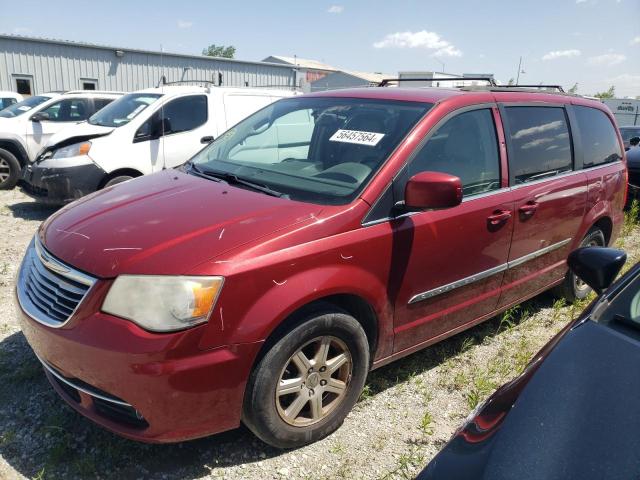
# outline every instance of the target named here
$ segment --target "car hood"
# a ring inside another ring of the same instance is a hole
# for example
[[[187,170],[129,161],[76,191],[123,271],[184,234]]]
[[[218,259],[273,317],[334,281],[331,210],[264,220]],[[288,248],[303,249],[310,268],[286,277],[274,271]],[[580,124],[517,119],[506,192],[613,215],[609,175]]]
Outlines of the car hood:
[[[66,263],[95,276],[109,278],[123,273],[158,274],[185,274],[196,266],[225,252],[291,225],[313,220],[321,210],[320,206],[275,197],[186,174],[175,170],[167,170],[156,174],[138,178],[92,194],[69,205],[50,217],[39,231],[40,240],[51,253]]]
[[[418,478],[422,480],[446,478],[451,480],[464,479],[518,480],[567,478],[584,479],[617,479],[636,478],[640,469],[640,415],[636,414],[640,390],[640,381],[634,366],[640,364],[640,342],[611,328],[589,320],[570,330],[556,345],[532,375],[525,374],[498,391],[488,403],[502,404],[503,412],[486,415],[487,406],[436,456]]]
[[[76,124],[70,125],[59,132],[51,136],[51,137],[45,146],[42,151],[50,150],[60,148],[67,145],[92,139],[110,134],[115,129],[112,127],[107,127],[89,124],[89,123],[85,121]]]

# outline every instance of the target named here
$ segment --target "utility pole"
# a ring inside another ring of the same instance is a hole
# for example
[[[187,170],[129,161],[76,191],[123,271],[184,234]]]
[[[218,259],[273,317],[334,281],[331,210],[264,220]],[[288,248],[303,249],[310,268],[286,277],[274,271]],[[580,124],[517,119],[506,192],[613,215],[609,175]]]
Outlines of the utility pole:
[[[440,60],[436,58],[434,59],[442,65],[442,73],[446,72],[445,71],[445,63]]]

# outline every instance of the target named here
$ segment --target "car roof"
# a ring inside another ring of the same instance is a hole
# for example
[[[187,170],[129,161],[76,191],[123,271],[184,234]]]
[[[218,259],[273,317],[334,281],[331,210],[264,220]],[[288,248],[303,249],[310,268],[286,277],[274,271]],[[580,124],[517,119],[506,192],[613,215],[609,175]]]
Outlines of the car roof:
[[[218,92],[247,93],[258,93],[274,95],[283,95],[283,93],[291,94],[293,90],[270,88],[238,87],[210,86],[210,87],[194,85],[161,85],[163,86],[139,90],[131,93],[149,93],[169,95],[179,95],[195,93],[202,93],[206,94]]]
[[[85,97],[116,98],[124,95],[124,92],[109,91],[89,90],[77,90],[73,91],[68,91],[63,93],[64,96]]]
[[[590,106],[603,110],[608,110],[603,103],[580,96],[559,92],[532,89],[496,87],[490,88],[466,87],[460,88],[426,87],[392,87],[372,87],[353,89],[346,89],[318,92],[306,95],[314,97],[346,97],[433,103],[438,103],[454,99],[471,104],[483,102],[543,102],[563,104],[571,103]]]

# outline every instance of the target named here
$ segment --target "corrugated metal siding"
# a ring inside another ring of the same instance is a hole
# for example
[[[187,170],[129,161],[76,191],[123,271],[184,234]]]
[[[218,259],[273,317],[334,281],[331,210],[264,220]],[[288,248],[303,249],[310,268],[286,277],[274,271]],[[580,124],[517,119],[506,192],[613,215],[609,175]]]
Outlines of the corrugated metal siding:
[[[223,85],[230,86],[275,86],[295,86],[295,70],[287,65],[282,67],[265,64],[236,62],[186,56],[182,57],[149,52],[124,51],[124,56],[120,58],[115,55],[116,48],[110,49],[80,45],[58,44],[47,41],[39,41],[0,37],[0,90],[16,90],[14,75],[28,75],[33,77],[33,87],[36,94],[51,91],[73,90],[81,88],[81,79],[94,79],[98,81],[98,90],[132,91],[156,86],[163,74],[170,81],[197,79],[218,82],[218,74],[222,73]]]

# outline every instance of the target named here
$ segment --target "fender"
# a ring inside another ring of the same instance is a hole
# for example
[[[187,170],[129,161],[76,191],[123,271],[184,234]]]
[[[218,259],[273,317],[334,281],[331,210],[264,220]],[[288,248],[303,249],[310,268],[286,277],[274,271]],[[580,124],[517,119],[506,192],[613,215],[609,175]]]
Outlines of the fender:
[[[617,236],[617,230],[615,226],[616,223],[612,217],[612,206],[610,200],[600,200],[593,206],[589,210],[586,214],[578,232],[572,243],[571,251],[579,247],[582,240],[590,229],[600,220],[606,217],[614,224],[614,227],[609,240],[609,244],[615,241],[615,237]]]
[[[7,150],[14,154],[18,160],[21,166],[24,166],[29,159],[26,149],[22,142],[22,140],[19,136],[9,133],[3,133],[3,135],[0,139],[0,148]]]
[[[307,305],[330,296],[344,294],[358,297],[369,304],[377,317],[377,331],[378,345],[374,356],[376,359],[391,353],[393,340],[393,309],[388,300],[386,283],[375,275],[355,265],[351,266],[333,264],[298,272],[288,277],[269,280],[272,286],[257,297],[247,309],[243,309],[243,316],[239,318],[228,318],[225,325],[225,307],[230,312],[239,312],[233,305],[225,305],[224,299],[216,306],[209,319],[210,327],[201,340],[201,348],[211,348],[216,344],[234,344],[251,341],[264,341],[287,319],[294,313]],[[224,298],[238,298],[238,290],[243,290],[245,298],[252,298],[251,288],[245,290],[240,287],[230,291],[228,296],[223,294]]]

